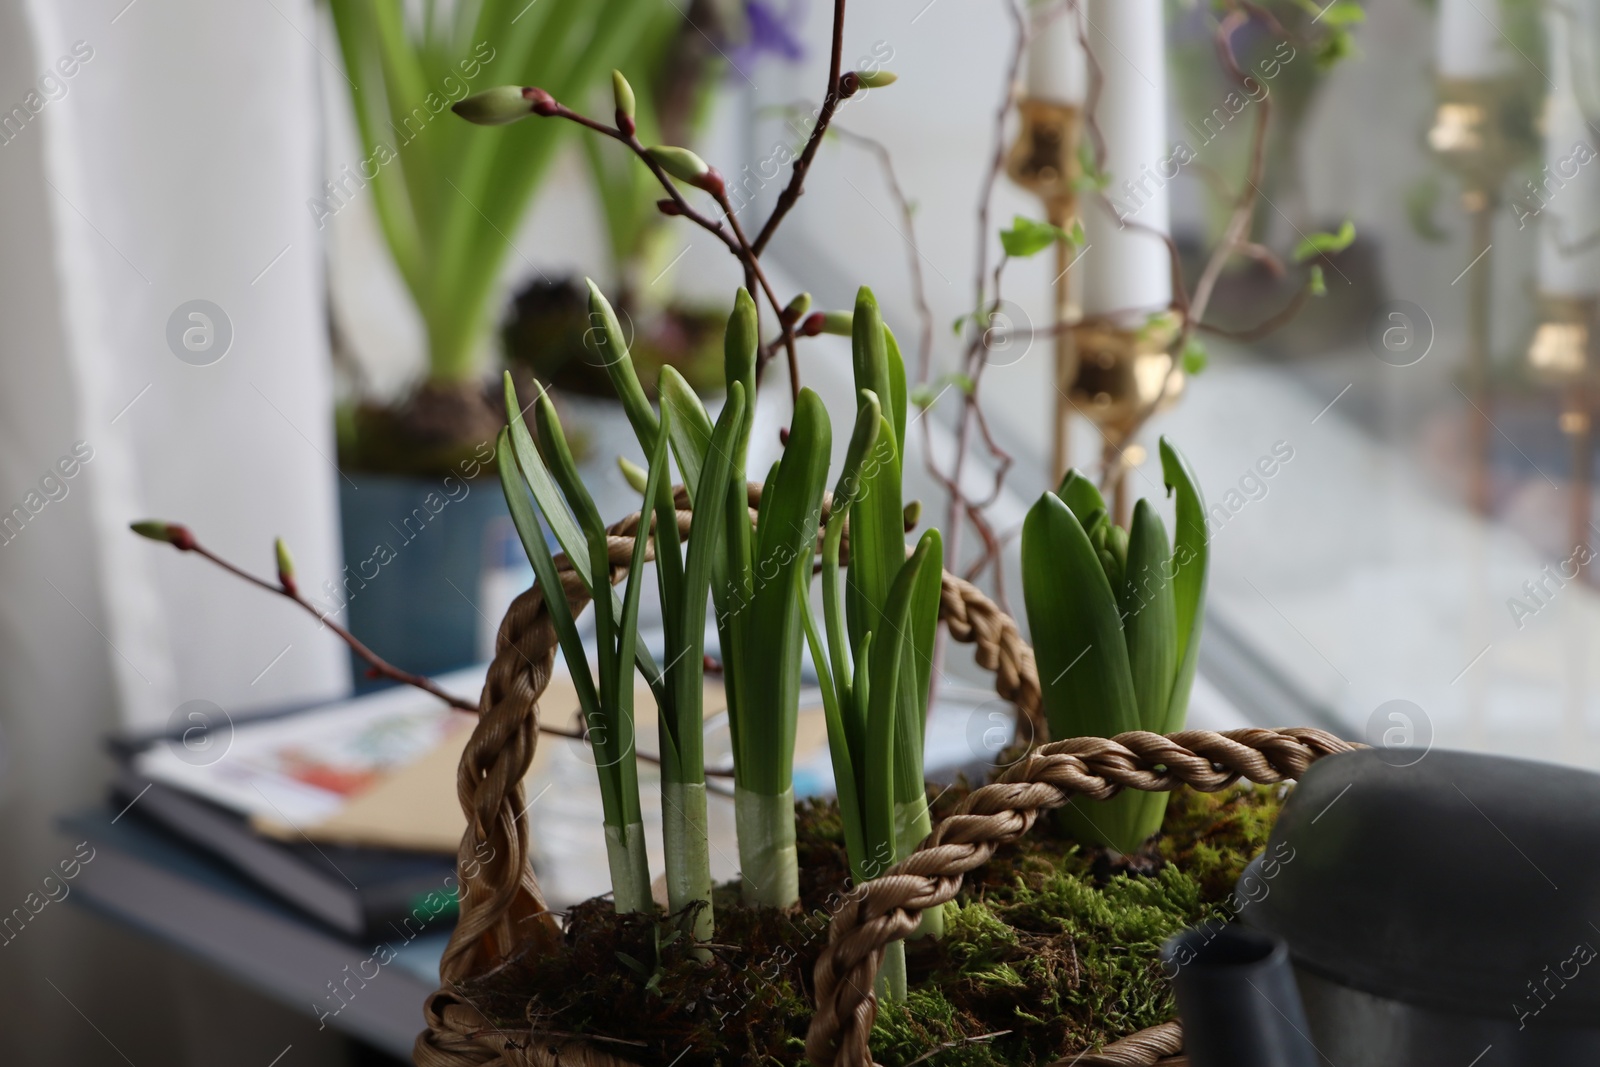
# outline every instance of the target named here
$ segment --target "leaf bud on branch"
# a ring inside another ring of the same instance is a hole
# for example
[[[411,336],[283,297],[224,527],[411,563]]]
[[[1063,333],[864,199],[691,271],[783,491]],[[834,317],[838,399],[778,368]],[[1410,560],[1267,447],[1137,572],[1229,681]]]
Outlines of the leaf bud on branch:
[[[452,106],[452,111],[460,117],[479,125],[502,125],[514,122],[533,114],[547,117],[556,114],[558,106],[548,92],[540,88],[506,85],[491,88],[463,99]]]
[[[132,531],[146,538],[167,543],[181,551],[192,551],[196,543],[193,534],[183,525],[152,520],[145,520],[129,524]]]
[[[284,592],[294,597],[299,593],[295,577],[293,561],[285,543],[281,538],[277,538],[274,545],[279,583]]]
[[[615,115],[617,126],[624,134],[631,137],[636,131],[636,104],[634,92],[623,74],[617,70],[613,70],[612,77],[615,106]]]

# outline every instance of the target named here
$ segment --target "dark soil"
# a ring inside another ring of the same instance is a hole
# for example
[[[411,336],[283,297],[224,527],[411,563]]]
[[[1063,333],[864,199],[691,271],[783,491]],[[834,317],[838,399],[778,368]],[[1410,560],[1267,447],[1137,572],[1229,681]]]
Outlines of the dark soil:
[[[1114,857],[1066,839],[1048,819],[970,876],[957,900],[946,906],[946,936],[908,942],[909,1002],[881,1007],[873,1039],[874,1059],[888,1067],[907,1067],[911,1062],[978,1067],[1043,1065],[1173,1017],[1170,992],[1157,955],[1165,938],[1203,919],[1227,915],[1225,902],[1244,866],[1265,844],[1285,789],[1242,786],[1212,796],[1181,789],[1173,795],[1163,831],[1137,857]],[[733,883],[718,890],[715,931],[709,960],[697,958],[669,918],[616,915],[608,900],[590,900],[567,913],[563,949],[555,958],[520,958],[462,991],[500,1027],[587,1035],[615,1053],[646,1067],[803,1063],[804,1034],[812,1013],[812,971],[846,880],[847,864],[837,809],[829,802],[800,804],[798,830],[802,908],[792,915],[741,906]],[[951,789],[937,802],[936,816],[950,810],[961,794]]]
[[[464,469],[493,474],[493,450],[498,433],[505,424],[503,396],[498,382],[491,386],[479,383],[425,382],[394,406],[365,402],[342,414],[339,437],[339,462],[345,470],[425,477],[460,476]]]
[[[591,328],[587,291],[576,278],[537,279],[517,294],[501,334],[508,365],[553,387],[556,392],[614,399],[616,395],[606,368],[606,358],[589,349],[584,340]],[[625,301],[617,301],[616,312],[641,384],[653,399],[660,368],[671,364],[703,398],[721,391],[723,382],[722,345],[727,316],[725,312],[675,307],[645,317],[631,312]]]

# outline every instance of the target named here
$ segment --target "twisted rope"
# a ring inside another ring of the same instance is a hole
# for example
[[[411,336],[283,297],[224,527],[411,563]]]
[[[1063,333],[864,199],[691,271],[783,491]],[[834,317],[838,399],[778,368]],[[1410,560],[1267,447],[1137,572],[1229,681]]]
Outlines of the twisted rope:
[[[1316,759],[1354,747],[1331,734],[1315,729],[1244,729],[1220,733],[1188,731],[1166,736],[1138,730],[1110,738],[1074,738],[1047,744],[1006,769],[997,782],[971,792],[914,853],[876,879],[854,888],[831,922],[828,942],[814,969],[818,1006],[807,1036],[807,1058],[816,1067],[871,1064],[868,1042],[877,1008],[872,986],[886,945],[916,930],[921,912],[954,899],[966,873],[988,861],[999,846],[1016,840],[1030,829],[1041,813],[1064,806],[1079,794],[1103,801],[1125,788],[1165,792],[1183,783],[1208,793],[1228,787],[1242,777],[1264,785],[1298,777]]]
[[[884,946],[915,928],[920,911],[953,898],[965,872],[987,860],[997,846],[1023,834],[1042,810],[1063,805],[1077,792],[1102,799],[1124,788],[1167,791],[1182,782],[1215,791],[1243,776],[1264,783],[1293,777],[1318,756],[1350,747],[1319,730],[1214,733],[1125,734],[1111,740],[1082,738],[1051,744],[1009,768],[998,783],[975,791],[921,848],[882,878],[859,887],[830,930],[830,942],[817,966],[819,1009],[808,1035],[808,1055],[817,1067],[870,1065],[866,1042],[877,1008],[870,989]],[[556,951],[561,933],[543,898],[530,864],[522,785],[538,745],[539,700],[548,684],[558,645],[540,585],[519,594],[501,624],[479,707],[479,720],[464,750],[458,774],[458,796],[468,823],[458,855],[460,915],[440,964],[441,988],[423,1005],[426,1027],[413,1048],[417,1067],[629,1067],[629,1061],[584,1041],[495,1029],[458,988],[524,950],[534,958]],[[1036,663],[1015,622],[976,587],[946,571],[941,588],[940,616],[954,640],[974,645],[977,663],[995,674],[996,694],[1017,706],[1038,739],[1045,736]],[[1160,1027],[1122,1040],[1079,1062],[1138,1067],[1157,1063],[1174,1038],[1150,1038]],[[607,560],[612,585],[624,579],[643,519],[637,512],[608,527]],[[565,555],[556,558],[563,593],[576,616],[589,602],[589,591]],[[674,494],[679,535],[687,538],[692,514],[686,492],[678,486]],[[752,510],[759,506],[761,486],[752,483],[748,500]]]
[[[1098,1052],[1057,1061],[1051,1067],[1150,1067],[1185,1067],[1188,1060],[1180,1055],[1183,1045],[1181,1024],[1175,1022],[1167,1022],[1110,1043]]]

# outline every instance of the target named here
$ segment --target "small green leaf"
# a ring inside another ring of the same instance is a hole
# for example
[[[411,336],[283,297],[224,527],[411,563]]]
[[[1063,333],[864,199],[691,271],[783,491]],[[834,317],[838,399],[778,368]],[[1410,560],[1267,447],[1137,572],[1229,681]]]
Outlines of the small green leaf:
[[[1319,71],[1325,72],[1355,53],[1355,44],[1353,35],[1347,30],[1342,28],[1335,28],[1328,35],[1315,49],[1314,62]]]
[[[1318,232],[1304,237],[1294,250],[1293,258],[1296,263],[1302,263],[1317,256],[1333,254],[1344,250],[1354,241],[1356,234],[1353,221],[1347,219],[1336,233]]]
[[[1018,215],[1013,218],[1011,228],[1000,232],[1002,246],[1007,255],[1016,258],[1030,257],[1060,241],[1071,240],[1066,232],[1051,223],[1034,220]]]
[[[1322,297],[1326,295],[1327,289],[1323,271],[1319,263],[1311,266],[1308,284],[1311,294],[1317,297]]]
[[[1195,338],[1191,337],[1186,344],[1182,356],[1181,366],[1185,374],[1192,376],[1198,375],[1206,369],[1209,358],[1207,350],[1202,342]]]
[[[861,87],[870,89],[882,88],[894,83],[897,79],[897,75],[887,70],[879,70],[875,71],[853,71]]]
[[[1340,28],[1365,22],[1367,12],[1354,0],[1335,0],[1320,11],[1319,19],[1329,27]]]
[[[1102,191],[1110,186],[1112,180],[1110,175],[1100,169],[1094,150],[1086,137],[1078,146],[1078,159],[1080,174],[1074,181],[1074,189],[1079,192],[1093,192]]]

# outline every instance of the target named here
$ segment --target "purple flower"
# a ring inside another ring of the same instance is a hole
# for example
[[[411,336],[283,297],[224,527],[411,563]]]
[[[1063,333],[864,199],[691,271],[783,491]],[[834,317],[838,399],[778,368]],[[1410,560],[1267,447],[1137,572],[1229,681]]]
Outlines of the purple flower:
[[[749,0],[745,5],[747,37],[735,50],[732,61],[742,69],[764,55],[770,55],[795,63],[805,57],[805,49],[796,35],[804,19],[806,0],[790,0],[781,12],[772,0]]]

